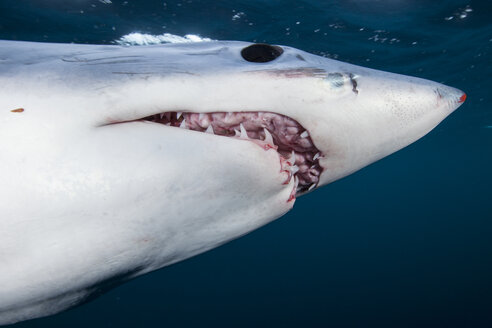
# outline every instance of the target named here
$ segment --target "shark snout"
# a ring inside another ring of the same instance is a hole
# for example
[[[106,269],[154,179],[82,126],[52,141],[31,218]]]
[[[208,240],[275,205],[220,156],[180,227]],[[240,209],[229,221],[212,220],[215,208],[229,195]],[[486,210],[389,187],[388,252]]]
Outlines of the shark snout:
[[[321,161],[324,172],[321,178],[321,185],[337,180],[408,145],[422,137],[429,132],[463,103],[467,97],[463,91],[443,84],[419,78],[411,77],[390,73],[362,69],[353,73],[352,78],[356,83],[345,82],[345,94],[335,104],[330,104],[324,108],[322,120],[318,121],[313,130],[314,141],[320,150],[327,155]]]
[[[467,97],[465,93],[461,90],[443,85],[435,89],[435,94],[437,98],[437,104],[440,106],[447,106],[452,112],[456,109],[463,103],[464,103]]]
[[[459,99],[458,102],[458,103],[462,104],[461,103],[465,102],[465,101],[467,97],[466,93],[462,92],[462,94]]]

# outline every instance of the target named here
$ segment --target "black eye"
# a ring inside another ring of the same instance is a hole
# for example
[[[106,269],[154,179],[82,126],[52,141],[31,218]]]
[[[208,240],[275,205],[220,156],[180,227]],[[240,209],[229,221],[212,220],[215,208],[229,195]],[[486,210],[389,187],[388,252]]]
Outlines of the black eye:
[[[280,47],[267,44],[257,43],[259,44],[253,44],[242,49],[241,54],[246,61],[258,63],[262,63],[271,61],[279,57],[283,53],[283,49]]]

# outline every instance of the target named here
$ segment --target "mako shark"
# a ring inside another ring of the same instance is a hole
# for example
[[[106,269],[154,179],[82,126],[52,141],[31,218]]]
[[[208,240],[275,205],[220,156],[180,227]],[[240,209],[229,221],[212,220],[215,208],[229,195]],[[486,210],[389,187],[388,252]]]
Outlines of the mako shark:
[[[250,232],[280,217],[292,208],[296,197],[339,179],[408,145],[426,134],[464,102],[466,95],[461,91],[435,82],[365,68],[310,54],[290,47],[240,42],[210,42],[129,47],[110,45],[55,44],[0,41],[0,325],[54,314],[82,303],[127,280],[204,252]]]

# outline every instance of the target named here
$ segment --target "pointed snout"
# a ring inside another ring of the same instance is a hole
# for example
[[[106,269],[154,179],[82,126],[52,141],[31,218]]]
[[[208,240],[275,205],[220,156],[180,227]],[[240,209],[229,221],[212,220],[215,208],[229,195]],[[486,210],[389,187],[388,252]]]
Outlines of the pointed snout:
[[[447,106],[453,111],[458,108],[461,104],[465,102],[467,96],[464,92],[458,89],[442,85],[435,89],[435,93],[437,98],[437,102],[438,106]]]
[[[368,117],[375,126],[379,125],[379,128],[392,131],[393,139],[401,141],[403,147],[423,136],[465,102],[467,96],[463,91],[443,84],[424,79],[377,71],[366,76],[361,75],[358,81],[360,91],[357,102],[366,104]]]
[[[466,94],[461,90],[428,80],[361,68],[360,70],[349,75],[351,83],[347,87],[346,96],[339,99],[336,104],[328,107],[325,111],[324,125],[318,140],[323,151],[332,155],[324,157],[320,162],[325,171],[321,179],[321,184],[325,184],[341,178],[394,152],[414,142],[426,134],[455,110],[466,100]],[[321,137],[324,133],[325,138]]]
[[[459,99],[458,103],[464,103],[467,97],[465,93],[463,91],[462,94]]]

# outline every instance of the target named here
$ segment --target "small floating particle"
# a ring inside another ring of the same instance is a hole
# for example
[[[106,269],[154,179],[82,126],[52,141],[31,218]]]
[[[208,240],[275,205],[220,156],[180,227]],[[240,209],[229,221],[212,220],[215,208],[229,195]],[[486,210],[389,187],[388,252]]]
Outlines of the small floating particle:
[[[24,112],[24,108],[19,108],[11,110],[11,112],[19,113]]]

